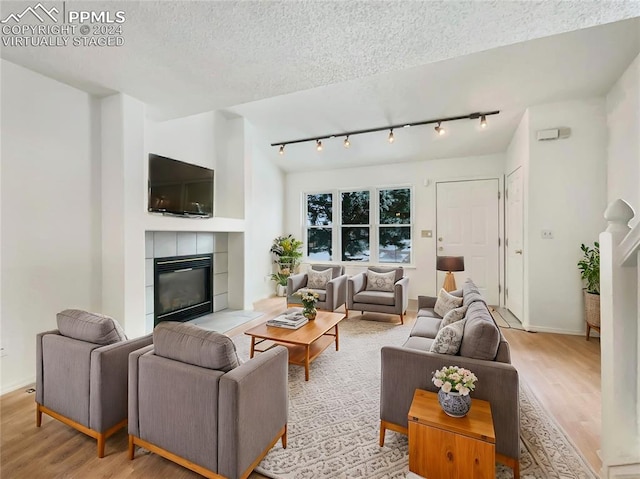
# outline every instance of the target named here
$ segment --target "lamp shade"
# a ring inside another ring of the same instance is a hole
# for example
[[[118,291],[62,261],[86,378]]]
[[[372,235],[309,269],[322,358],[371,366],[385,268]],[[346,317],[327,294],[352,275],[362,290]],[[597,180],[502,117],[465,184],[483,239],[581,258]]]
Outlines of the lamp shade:
[[[459,271],[464,271],[464,256],[437,256],[437,260],[436,269],[439,271],[446,271],[450,272]]]

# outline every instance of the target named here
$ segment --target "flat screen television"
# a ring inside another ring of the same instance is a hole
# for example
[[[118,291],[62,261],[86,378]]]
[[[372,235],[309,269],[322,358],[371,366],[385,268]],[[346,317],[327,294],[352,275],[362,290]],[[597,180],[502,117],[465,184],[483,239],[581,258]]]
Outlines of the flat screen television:
[[[191,164],[154,154],[149,154],[148,210],[148,211],[174,215],[186,216],[213,217],[214,181],[214,171],[210,169]]]

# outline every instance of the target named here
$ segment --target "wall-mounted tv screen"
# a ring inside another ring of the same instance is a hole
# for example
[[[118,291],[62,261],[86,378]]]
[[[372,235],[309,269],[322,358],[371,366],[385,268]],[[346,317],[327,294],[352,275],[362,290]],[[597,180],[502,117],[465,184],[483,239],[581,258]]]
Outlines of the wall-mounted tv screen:
[[[213,216],[214,182],[214,171],[210,169],[191,164],[154,154],[149,154],[148,210],[147,211],[186,216],[192,216],[209,217]]]

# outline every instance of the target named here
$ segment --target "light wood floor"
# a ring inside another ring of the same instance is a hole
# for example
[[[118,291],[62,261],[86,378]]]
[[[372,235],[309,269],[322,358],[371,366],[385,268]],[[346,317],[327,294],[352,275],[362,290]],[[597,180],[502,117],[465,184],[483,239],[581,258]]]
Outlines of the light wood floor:
[[[106,458],[98,459],[96,455],[96,441],[44,415],[41,429],[35,427],[34,394],[25,393],[27,387],[0,397],[1,422],[0,477],[5,478],[130,478],[168,478],[177,479],[202,477],[155,455],[138,452],[134,461],[127,460],[127,436],[124,429],[106,441]],[[511,346],[512,361],[523,379],[528,383],[536,395],[595,469],[599,471],[601,464],[598,456],[600,428],[600,357],[599,340],[585,341],[584,337],[525,332],[512,329],[502,329]],[[271,298],[256,303],[255,309],[265,312],[263,316],[229,332],[233,336],[280,313],[284,307],[284,298]],[[405,321],[415,321],[415,311],[409,311]],[[264,477],[254,472],[249,478],[256,479]],[[392,322],[398,318],[389,317]]]

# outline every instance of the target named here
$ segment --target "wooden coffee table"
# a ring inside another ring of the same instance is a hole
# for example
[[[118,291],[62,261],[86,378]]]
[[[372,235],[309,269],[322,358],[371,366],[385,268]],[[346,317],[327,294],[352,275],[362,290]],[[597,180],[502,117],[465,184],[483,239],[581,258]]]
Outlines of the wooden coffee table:
[[[255,347],[267,341],[286,346],[289,350],[289,364],[304,366],[305,370],[305,380],[309,381],[309,364],[316,358],[330,345],[335,342],[335,350],[339,351],[339,336],[338,325],[341,320],[345,318],[345,314],[322,311],[317,311],[316,319],[309,322],[297,330],[268,326],[264,323],[254,328],[248,330],[244,333],[251,336],[251,344],[250,357],[253,358],[255,352],[264,352],[275,344],[263,349],[259,349]]]

